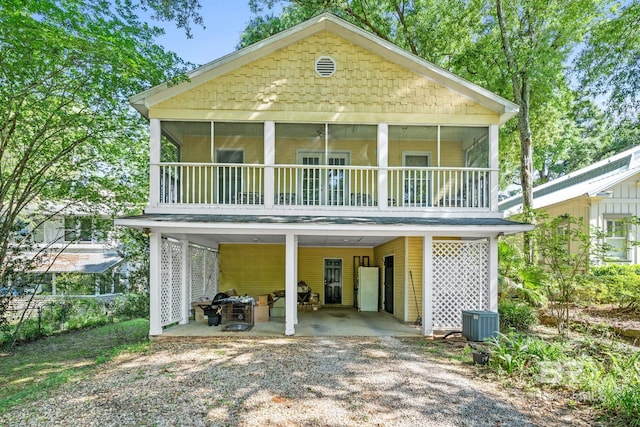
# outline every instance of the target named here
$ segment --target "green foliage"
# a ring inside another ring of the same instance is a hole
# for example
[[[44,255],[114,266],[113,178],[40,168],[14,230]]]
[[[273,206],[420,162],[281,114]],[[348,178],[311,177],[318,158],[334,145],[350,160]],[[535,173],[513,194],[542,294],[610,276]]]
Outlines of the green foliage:
[[[585,226],[583,220],[567,215],[550,218],[545,213],[537,213],[536,228],[532,234],[538,251],[539,269],[542,279],[542,287],[548,299],[550,312],[557,322],[557,329],[560,334],[565,334],[569,326],[569,316],[571,305],[575,302],[576,292],[587,278],[590,255],[598,249],[592,243],[591,235],[585,231]]]
[[[149,318],[149,294],[129,293],[116,299],[113,310],[115,316],[122,318]]]
[[[498,308],[500,323],[500,329],[504,331],[512,329],[513,330],[521,332],[526,332],[537,323],[537,319],[535,311],[530,305],[521,302],[502,299],[504,300],[499,301]]]
[[[53,202],[73,198],[74,202],[102,203],[116,211],[123,205],[146,200],[148,175],[147,137],[142,119],[132,113],[127,100],[131,95],[163,82],[177,79],[183,70],[183,62],[173,54],[165,52],[155,41],[163,30],[142,23],[135,14],[139,2],[112,2],[107,6],[100,0],[35,1],[6,0],[0,8],[0,125],[2,136],[0,140],[0,283],[30,268],[22,253],[31,240],[30,233],[16,235],[15,230],[26,207],[45,201]],[[160,3],[150,0],[141,0],[155,11]],[[180,4],[179,0],[162,3]]]
[[[609,264],[591,268],[589,280],[581,295],[586,303],[611,304],[617,305],[620,309],[633,311],[640,309],[640,265],[629,265]]]
[[[546,386],[567,388],[586,396],[586,400],[603,410],[618,425],[639,425],[640,415],[640,352],[630,350],[621,346],[592,339],[574,341],[550,342],[535,337],[514,333],[505,334],[501,334],[491,341],[491,353],[488,365],[499,374],[519,378],[537,386]]]

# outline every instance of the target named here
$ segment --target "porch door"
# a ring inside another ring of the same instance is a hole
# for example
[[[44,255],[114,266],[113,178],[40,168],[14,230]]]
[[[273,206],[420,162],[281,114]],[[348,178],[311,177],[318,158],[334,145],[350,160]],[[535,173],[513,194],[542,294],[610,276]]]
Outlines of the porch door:
[[[384,310],[389,313],[393,313],[394,299],[393,297],[394,295],[393,291],[394,287],[394,256],[388,256],[384,258]]]
[[[339,166],[336,168],[327,169],[327,184],[328,189],[327,194],[327,204],[332,205],[342,205],[346,204],[347,191],[346,188],[346,179],[344,166],[348,165],[348,156],[345,154],[330,154],[328,160],[328,166]]]
[[[301,171],[300,182],[300,192],[302,199],[301,201],[303,205],[320,205],[321,183],[321,169],[310,167],[309,166],[321,165],[321,153],[304,153],[300,155],[299,163],[305,166]]]
[[[302,197],[301,201],[303,205],[342,205],[346,203],[348,192],[348,186],[344,167],[349,164],[349,153],[330,153],[326,164],[330,166],[336,166],[336,168],[323,169],[312,167],[315,166],[324,165],[324,153],[316,152],[298,153],[298,163],[304,166],[299,177],[299,191]]]
[[[238,202],[236,199],[243,190],[243,181],[242,166],[231,166],[219,166],[217,177],[218,181],[217,190],[217,203],[229,204]],[[238,164],[240,165],[244,163],[244,150],[220,149],[217,152],[217,163],[232,164]]]
[[[429,192],[430,172],[422,170],[409,169],[404,171],[404,198],[405,206],[430,206],[431,204]],[[406,168],[424,168],[430,166],[430,153],[404,153],[403,163]]]
[[[342,259],[325,259],[324,264],[325,304],[342,304]]]

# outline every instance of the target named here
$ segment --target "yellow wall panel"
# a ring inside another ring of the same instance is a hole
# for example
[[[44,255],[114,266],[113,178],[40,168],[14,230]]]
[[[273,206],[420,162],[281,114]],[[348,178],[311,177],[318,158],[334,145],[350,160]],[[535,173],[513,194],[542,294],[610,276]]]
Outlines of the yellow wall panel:
[[[232,288],[236,290],[239,295],[257,295],[285,289],[285,245],[277,245],[221,244],[219,249],[220,271],[220,290],[225,291]],[[296,281],[305,281],[312,291],[319,294],[321,303],[324,301],[324,258],[343,259],[343,291],[342,305],[353,306],[353,281],[354,275],[353,256],[369,256],[373,261],[373,248],[348,248],[320,247],[316,248],[300,247],[298,254],[298,277]]]
[[[476,116],[498,120],[496,113],[457,93],[358,46],[339,36],[325,31],[315,34],[213,79],[152,107],[150,114],[155,117],[154,110],[175,112],[191,110],[210,111],[225,113],[231,111],[260,112],[286,112],[290,120],[309,120],[308,113],[361,113],[388,114],[395,113],[436,116],[442,118],[442,123],[459,123],[455,116]],[[315,71],[315,62],[321,55],[329,55],[336,61],[336,72],[331,78],[320,77]],[[402,116],[396,117],[403,122]]]
[[[408,294],[407,321],[415,321],[417,317],[422,315],[422,305],[423,257],[423,237],[408,237],[408,267],[409,271]]]
[[[406,254],[405,251],[405,237],[400,237],[384,244],[377,246],[374,250],[374,257],[376,265],[380,267],[380,282],[383,283],[384,273],[384,257],[394,255],[394,303],[393,316],[401,321],[405,321],[404,305],[405,287],[407,276],[405,265]]]

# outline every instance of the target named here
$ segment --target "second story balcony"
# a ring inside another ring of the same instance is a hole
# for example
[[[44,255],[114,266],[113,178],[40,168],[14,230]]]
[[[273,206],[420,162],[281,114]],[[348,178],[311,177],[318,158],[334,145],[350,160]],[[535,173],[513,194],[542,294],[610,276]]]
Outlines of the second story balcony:
[[[239,214],[259,211],[304,214],[374,214],[379,211],[412,216],[444,213],[473,215],[497,212],[497,164],[490,166],[490,136],[493,132],[491,126],[420,126],[260,123],[230,123],[161,121],[160,126],[160,161],[151,163],[151,196],[148,210],[157,212],[217,208]]]

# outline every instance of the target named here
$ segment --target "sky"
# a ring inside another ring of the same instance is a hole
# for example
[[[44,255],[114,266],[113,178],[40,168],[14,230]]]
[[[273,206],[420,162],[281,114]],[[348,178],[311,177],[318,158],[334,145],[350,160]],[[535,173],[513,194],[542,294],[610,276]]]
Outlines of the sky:
[[[187,38],[183,29],[177,29],[174,22],[154,22],[155,25],[165,29],[166,34],[158,39],[158,43],[167,49],[176,53],[184,60],[199,65],[205,64],[235,51],[240,39],[240,35],[252,17],[248,4],[248,0],[203,0],[200,12],[204,20],[205,30],[197,25],[192,28],[193,36],[192,40]]]

